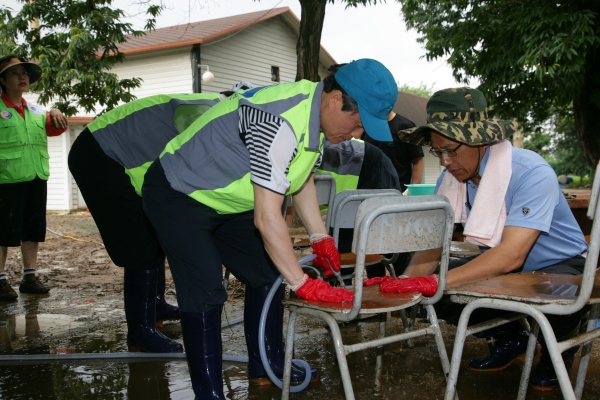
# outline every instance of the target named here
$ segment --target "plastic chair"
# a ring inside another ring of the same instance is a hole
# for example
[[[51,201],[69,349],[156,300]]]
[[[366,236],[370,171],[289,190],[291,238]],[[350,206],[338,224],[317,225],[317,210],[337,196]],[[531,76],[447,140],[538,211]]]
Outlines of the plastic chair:
[[[359,207],[356,215],[353,248],[357,256],[353,303],[340,304],[312,301],[295,298],[285,302],[289,307],[290,312],[287,330],[282,400],[289,398],[291,364],[295,337],[295,326],[298,315],[303,315],[324,320],[329,327],[339,366],[346,399],[354,399],[354,395],[346,355],[355,352],[371,348],[378,348],[376,366],[375,391],[379,392],[381,385],[383,350],[382,346],[404,340],[426,335],[434,335],[445,376],[449,371],[449,363],[437,318],[432,305],[441,298],[446,280],[448,261],[454,218],[454,212],[444,196],[425,196],[418,198],[412,198],[399,196],[379,196],[364,200]],[[366,254],[390,253],[442,248],[438,291],[433,297],[427,298],[418,292],[398,293],[382,293],[377,286],[362,288]],[[430,324],[426,328],[385,336],[387,312],[404,309],[420,303],[426,306]],[[348,345],[344,343],[337,323],[352,321],[365,314],[379,315],[379,337],[371,341]]]
[[[578,276],[554,274],[519,273],[500,276],[447,289],[446,294],[450,294],[452,300],[458,303],[468,303],[462,313],[458,323],[449,377],[447,384],[445,399],[449,400],[454,396],[464,343],[466,336],[521,318],[527,315],[533,318],[518,395],[518,399],[525,399],[539,330],[541,329],[556,373],[564,399],[581,399],[594,338],[600,337],[600,329],[595,329],[599,313],[600,295],[600,277],[596,276],[600,243],[600,224],[599,220],[600,164],[596,171],[588,212],[588,218],[593,219],[591,237],[583,275]],[[587,304],[591,305],[590,315],[584,333],[558,343],[545,314],[568,315],[577,312]],[[584,343],[574,390],[565,367],[561,354],[565,350]],[[506,318],[498,319],[467,327],[470,315],[476,308],[490,308],[504,310],[515,313]]]

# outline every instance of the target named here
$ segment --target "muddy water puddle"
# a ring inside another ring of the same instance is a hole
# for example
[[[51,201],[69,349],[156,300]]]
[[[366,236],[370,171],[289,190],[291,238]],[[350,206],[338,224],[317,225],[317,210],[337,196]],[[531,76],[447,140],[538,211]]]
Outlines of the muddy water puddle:
[[[20,295],[18,302],[0,304],[0,355],[25,356],[35,354],[90,354],[90,360],[52,363],[16,362],[0,364],[0,399],[194,399],[185,360],[128,362],[101,361],[93,354],[126,352],[126,327],[119,293],[99,293],[92,291],[53,290],[49,296]],[[412,349],[405,343],[385,346],[383,388],[377,399],[443,399],[445,381],[433,338],[414,339]],[[517,393],[522,364],[517,362],[502,372],[490,374],[479,374],[468,371],[467,364],[470,358],[487,354],[487,345],[483,339],[468,338],[459,377],[459,394],[461,399],[515,399]],[[322,381],[310,385],[305,391],[292,395],[291,399],[344,399],[344,394],[330,337],[326,334],[296,340],[294,357],[304,359],[321,371]],[[279,399],[282,393],[275,387],[256,387],[248,385],[246,363],[223,362],[224,390],[228,399]],[[374,399],[375,350],[349,354],[348,359],[356,399]],[[246,356],[242,323],[222,329],[224,353]],[[600,399],[599,361],[598,349],[596,344],[584,392],[584,399]],[[347,325],[342,330],[345,342],[355,343],[378,335],[375,323],[359,326]],[[236,319],[241,315],[240,303],[226,303],[223,321]],[[179,323],[170,323],[161,328],[162,332],[177,341],[182,341]],[[529,391],[527,399],[562,399],[560,392],[541,394]],[[297,330],[316,329],[321,325],[299,318]],[[455,328],[443,324],[449,355]],[[389,318],[388,335],[403,327],[397,318]]]

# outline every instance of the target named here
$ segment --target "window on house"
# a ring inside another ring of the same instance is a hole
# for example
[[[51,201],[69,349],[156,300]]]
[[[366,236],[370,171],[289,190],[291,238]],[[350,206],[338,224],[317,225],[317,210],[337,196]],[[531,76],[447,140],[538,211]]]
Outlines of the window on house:
[[[271,68],[271,80],[275,82],[280,82],[280,74],[279,67],[273,66]]]

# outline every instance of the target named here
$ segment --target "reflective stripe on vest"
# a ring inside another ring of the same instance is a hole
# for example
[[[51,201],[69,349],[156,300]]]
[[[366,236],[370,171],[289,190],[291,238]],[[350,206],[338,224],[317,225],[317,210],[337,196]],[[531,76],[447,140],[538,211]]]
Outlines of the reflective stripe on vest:
[[[161,155],[161,163],[172,188],[186,194],[221,213],[239,213],[254,209],[254,199],[253,186],[250,180],[251,170],[248,150],[240,138],[238,108],[243,105],[255,108],[282,118],[296,135],[298,150],[290,165],[287,175],[290,185],[286,193],[293,193],[299,190],[306,181],[319,157],[322,138],[320,131],[320,104],[323,84],[306,81],[276,85],[239,93],[224,100],[208,111],[185,131],[170,142]]]
[[[343,190],[353,190],[357,189],[360,174],[365,156],[365,143],[361,140],[354,139],[336,144],[325,142],[323,149],[323,159],[321,165],[317,171],[330,173],[334,178],[336,182],[336,194]]]
[[[24,109],[24,120],[14,108],[9,108],[0,98],[0,184],[23,182],[33,180],[36,176],[45,181],[49,178],[49,158],[46,128],[46,114],[39,105],[30,103]]]
[[[147,170],[156,159],[169,141],[182,132],[201,115],[213,106],[218,103],[221,95],[212,93],[208,94],[191,94],[157,95],[137,100],[123,105],[99,117],[90,124],[88,128],[105,153],[114,160],[124,167],[136,191],[140,196],[144,177]]]

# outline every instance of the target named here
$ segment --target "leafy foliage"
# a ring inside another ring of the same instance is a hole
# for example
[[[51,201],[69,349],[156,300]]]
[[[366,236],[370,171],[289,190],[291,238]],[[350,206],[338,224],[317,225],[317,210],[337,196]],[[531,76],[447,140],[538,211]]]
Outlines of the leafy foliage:
[[[557,116],[555,122],[555,135],[553,147],[553,156],[557,163],[556,170],[558,174],[573,174],[578,176],[593,175],[593,164],[589,162],[583,153],[582,149],[577,140],[576,131],[573,115],[570,112],[565,115]]]
[[[297,57],[297,68],[296,81],[303,79],[311,80],[316,82],[321,80],[318,72],[320,45],[321,38],[325,15],[325,10],[328,3],[334,4],[336,0],[299,0],[301,7],[301,19],[300,23],[299,36],[296,47]],[[337,0],[340,2],[346,3],[346,7],[354,7],[363,6],[385,2],[385,0]]]
[[[532,132],[525,133],[525,139],[523,143],[525,149],[531,150],[539,154],[545,158],[549,157],[551,153],[551,149],[552,139],[550,135],[540,129],[538,129]]]
[[[595,162],[600,158],[600,137],[597,133],[596,115],[600,112],[600,75],[595,72],[600,64],[600,2],[593,0],[575,0],[552,2],[545,0],[400,0],[402,9],[408,27],[415,29],[422,35],[419,41],[425,45],[427,59],[446,58],[453,69],[453,74],[457,81],[466,83],[473,77],[482,82],[480,87],[497,115],[518,119],[529,130],[547,120],[555,109],[573,109],[577,128],[577,136],[588,159]]]
[[[414,94],[426,98],[430,98],[433,93],[433,84],[430,88],[426,83],[422,82],[417,87],[411,86],[407,84],[400,85],[398,88],[399,91]]]
[[[125,42],[127,34],[137,36],[142,35],[144,31],[135,30],[130,23],[121,22],[124,16],[123,11],[111,6],[112,0],[20,0],[23,4],[22,10],[16,12],[4,6],[0,6],[0,54],[14,54],[38,61],[43,71],[42,78],[32,86],[32,91],[41,93],[38,102],[45,105],[51,102],[67,116],[76,115],[78,107],[87,113],[94,113],[99,109],[106,111],[115,107],[121,102],[127,102],[136,98],[129,91],[140,86],[141,82],[140,78],[120,79],[110,71],[114,65],[124,60],[124,54],[118,50],[118,44]],[[162,9],[162,4],[148,6],[147,12],[149,17],[145,29],[154,29],[155,19]],[[40,20],[39,27],[30,27],[30,21]]]

